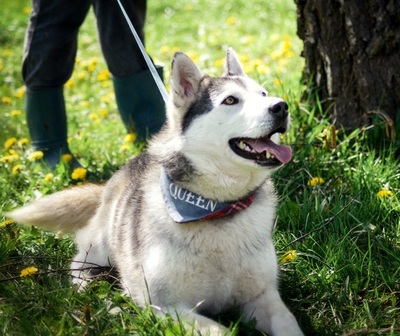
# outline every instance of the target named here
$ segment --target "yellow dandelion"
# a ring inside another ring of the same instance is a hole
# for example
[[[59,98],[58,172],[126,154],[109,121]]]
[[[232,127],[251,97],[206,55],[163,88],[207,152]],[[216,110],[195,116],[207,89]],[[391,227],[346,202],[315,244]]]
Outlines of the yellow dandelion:
[[[237,19],[235,17],[231,16],[227,18],[225,22],[226,22],[226,24],[230,25],[234,25],[237,21]]]
[[[96,113],[90,113],[89,115],[89,119],[90,119],[95,122],[98,121],[99,121],[99,115]]]
[[[11,49],[4,49],[3,54],[3,55],[7,57],[12,55],[12,53]]]
[[[128,144],[124,144],[122,145],[121,146],[121,150],[124,151],[128,151],[130,148]]]
[[[17,110],[13,110],[10,112],[10,116],[12,117],[16,117],[22,114],[22,112],[23,111],[19,110],[15,109]]]
[[[194,51],[188,51],[187,54],[191,60],[195,63],[199,63],[200,59],[200,58],[199,54]]]
[[[106,109],[101,109],[99,113],[102,118],[105,118],[108,114],[108,110]]]
[[[88,77],[88,73],[85,71],[79,71],[76,76],[76,78],[80,81],[86,80]]]
[[[92,72],[93,72],[97,65],[98,65],[99,61],[97,57],[92,57],[92,59],[91,57],[87,63],[87,71],[91,73]]]
[[[85,100],[86,101],[81,101],[80,104],[82,107],[89,107],[90,103],[89,101]]]
[[[44,181],[47,183],[49,183],[53,181],[54,177],[55,176],[51,173],[49,173],[44,177]]]
[[[82,167],[78,167],[80,168],[76,168],[72,173],[71,178],[74,180],[84,180],[86,177],[87,173],[87,169],[86,169]]]
[[[311,179],[307,182],[308,187],[309,186],[314,187],[318,185],[321,185],[325,183],[325,180],[323,178],[319,177],[315,177]]]
[[[376,193],[377,197],[382,198],[391,197],[393,196],[393,192],[392,191],[383,189],[384,190],[380,190],[377,194]]]
[[[63,154],[61,157],[61,161],[65,163],[69,163],[72,159],[72,155],[68,153],[67,154]]]
[[[0,227],[5,227],[14,223],[14,221],[12,220],[6,220],[2,222],[0,222]]]
[[[105,81],[101,82],[101,87],[104,88],[108,88],[112,86],[112,82],[110,81]]]
[[[71,89],[75,87],[75,81],[73,79],[69,79],[65,84],[65,86],[67,89]]]
[[[262,59],[258,58],[257,58],[253,60],[254,65],[258,67],[259,66],[264,64],[264,61]]]
[[[279,78],[275,78],[274,80],[274,84],[278,86],[281,86],[282,84],[281,80]]]
[[[136,139],[136,134],[132,133],[128,133],[124,138],[124,142],[129,143],[134,142]]]
[[[23,86],[19,88],[14,92],[13,96],[20,99],[24,97],[26,91],[24,86]]]
[[[279,58],[278,63],[280,68],[285,68],[287,66],[288,62],[288,60],[284,58],[280,59]]]
[[[290,50],[286,51],[285,51],[283,55],[285,58],[293,58],[295,55],[294,51]]]
[[[22,147],[26,146],[29,142],[28,138],[22,138],[18,141],[18,145],[21,147]]]
[[[4,144],[5,149],[10,149],[17,141],[18,140],[14,137],[7,139]]]
[[[217,59],[214,63],[215,66],[219,68],[222,68],[220,67],[224,66],[225,62],[225,58],[219,58],[221,59]]]
[[[86,137],[86,133],[82,131],[79,131],[76,136],[76,138],[80,139],[84,139],[82,138]]]
[[[247,74],[254,72],[255,72],[256,69],[253,63],[247,63],[243,65],[244,71]]]
[[[105,95],[100,98],[101,102],[108,104],[109,103],[114,99],[114,94],[113,92],[109,92],[109,93]]]
[[[23,169],[23,165],[22,164],[18,164],[14,166],[12,170],[12,174],[14,175],[18,175]]]
[[[20,277],[25,277],[36,274],[39,270],[34,266],[30,266],[28,267],[27,267],[22,270],[21,269]]]
[[[241,42],[244,44],[248,45],[252,44],[255,40],[255,37],[251,35],[247,35],[249,36],[246,36],[242,38],[241,37]]]
[[[251,61],[252,59],[249,54],[241,54],[239,57],[241,61],[241,62],[245,63]]]
[[[25,6],[23,9],[23,13],[26,14],[30,14],[31,12],[31,7],[29,6]]]
[[[96,66],[96,64],[89,64],[87,67],[87,71],[90,73],[92,73],[94,70]]]
[[[6,155],[0,158],[0,162],[7,163],[11,163],[17,161],[19,159],[19,155],[17,154],[9,154],[11,155]]]
[[[292,49],[291,36],[289,35],[285,35],[284,38],[282,45],[283,52],[286,52]]]
[[[11,104],[12,102],[12,101],[11,97],[7,96],[3,96],[1,99],[1,103],[6,104]]]
[[[295,250],[290,250],[285,253],[280,262],[283,264],[283,263],[287,263],[287,262],[295,260],[298,256],[297,251]]]
[[[1,58],[0,60],[0,70],[1,72],[4,68],[3,62]]]
[[[32,162],[37,161],[43,158],[44,154],[42,151],[35,151],[31,153],[28,156],[28,160]]]
[[[96,57],[92,57],[89,59],[89,63],[95,65],[97,65],[99,63],[99,59]]]
[[[105,81],[110,79],[111,75],[111,73],[106,69],[102,70],[101,70],[97,77],[97,80],[100,81]]]
[[[282,52],[280,50],[276,50],[274,51],[273,51],[270,55],[273,60],[277,60],[281,58],[282,56]]]
[[[169,54],[171,49],[169,46],[165,45],[161,46],[160,50],[161,54]]]
[[[270,74],[271,72],[270,68],[265,64],[263,63],[264,64],[257,65],[257,72],[262,75]]]

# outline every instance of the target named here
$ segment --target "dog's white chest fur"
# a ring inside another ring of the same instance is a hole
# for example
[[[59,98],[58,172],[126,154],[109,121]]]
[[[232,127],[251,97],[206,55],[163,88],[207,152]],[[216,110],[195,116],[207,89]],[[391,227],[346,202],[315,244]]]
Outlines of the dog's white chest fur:
[[[167,300],[173,303],[180,301],[185,297],[185,304],[191,308],[199,305],[200,309],[212,314],[228,309],[235,304],[240,304],[251,300],[263,292],[267,282],[276,282],[276,263],[274,249],[271,238],[272,229],[271,224],[274,218],[275,199],[272,194],[266,195],[264,190],[260,190],[251,206],[242,213],[236,215],[229,219],[223,219],[210,222],[198,222],[182,224],[175,223],[169,219],[166,212],[157,208],[161,195],[149,194],[149,202],[155,205],[148,212],[160,211],[165,222],[159,221],[149,224],[149,235],[154,235],[151,240],[152,244],[145,248],[148,252],[143,261],[143,274],[147,281],[147,285],[150,289],[150,300],[154,288],[160,288],[158,295],[168,296]],[[165,288],[169,288],[168,293],[162,294]]]

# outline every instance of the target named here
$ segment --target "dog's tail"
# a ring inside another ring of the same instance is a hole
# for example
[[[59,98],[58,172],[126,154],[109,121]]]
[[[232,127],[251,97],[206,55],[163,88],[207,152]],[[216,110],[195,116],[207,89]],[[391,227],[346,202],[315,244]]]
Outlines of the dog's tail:
[[[53,231],[63,233],[73,232],[85,226],[94,215],[101,202],[101,196],[104,189],[104,185],[87,184],[70,188],[39,199],[23,207],[7,213],[7,216],[17,222],[28,226],[32,225]]]

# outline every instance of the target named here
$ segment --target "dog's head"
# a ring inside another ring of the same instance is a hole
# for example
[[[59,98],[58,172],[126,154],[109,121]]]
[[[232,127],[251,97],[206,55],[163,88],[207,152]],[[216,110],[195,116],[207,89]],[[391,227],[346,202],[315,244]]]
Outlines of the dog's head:
[[[172,65],[170,88],[170,97],[167,113],[167,121],[170,137],[174,138],[174,148],[193,164],[194,169],[206,174],[234,174],[239,175],[256,173],[262,175],[264,179],[273,169],[291,160],[291,151],[290,147],[278,145],[279,134],[285,133],[289,126],[288,106],[281,98],[269,97],[265,89],[245,75],[242,65],[233,49],[228,49],[226,57],[225,68],[222,77],[211,77],[204,75],[190,59],[184,53],[176,53]]]

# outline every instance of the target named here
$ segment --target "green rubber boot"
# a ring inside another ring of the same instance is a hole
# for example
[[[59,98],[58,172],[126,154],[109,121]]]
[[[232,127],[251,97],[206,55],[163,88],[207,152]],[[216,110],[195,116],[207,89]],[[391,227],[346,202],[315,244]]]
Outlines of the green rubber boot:
[[[120,114],[128,133],[135,133],[138,141],[146,140],[160,130],[165,121],[165,104],[149,69],[135,74],[123,77],[113,77],[113,81],[117,105]],[[163,67],[157,67],[157,70],[162,80],[163,76]]]
[[[49,88],[38,90],[27,90],[26,95],[26,114],[27,122],[32,144],[34,150],[41,150],[44,154],[44,160],[52,170],[60,161],[62,155],[71,153],[68,147],[67,140],[67,122],[64,97],[62,87],[56,88]],[[82,167],[74,156],[69,163],[73,168]]]

